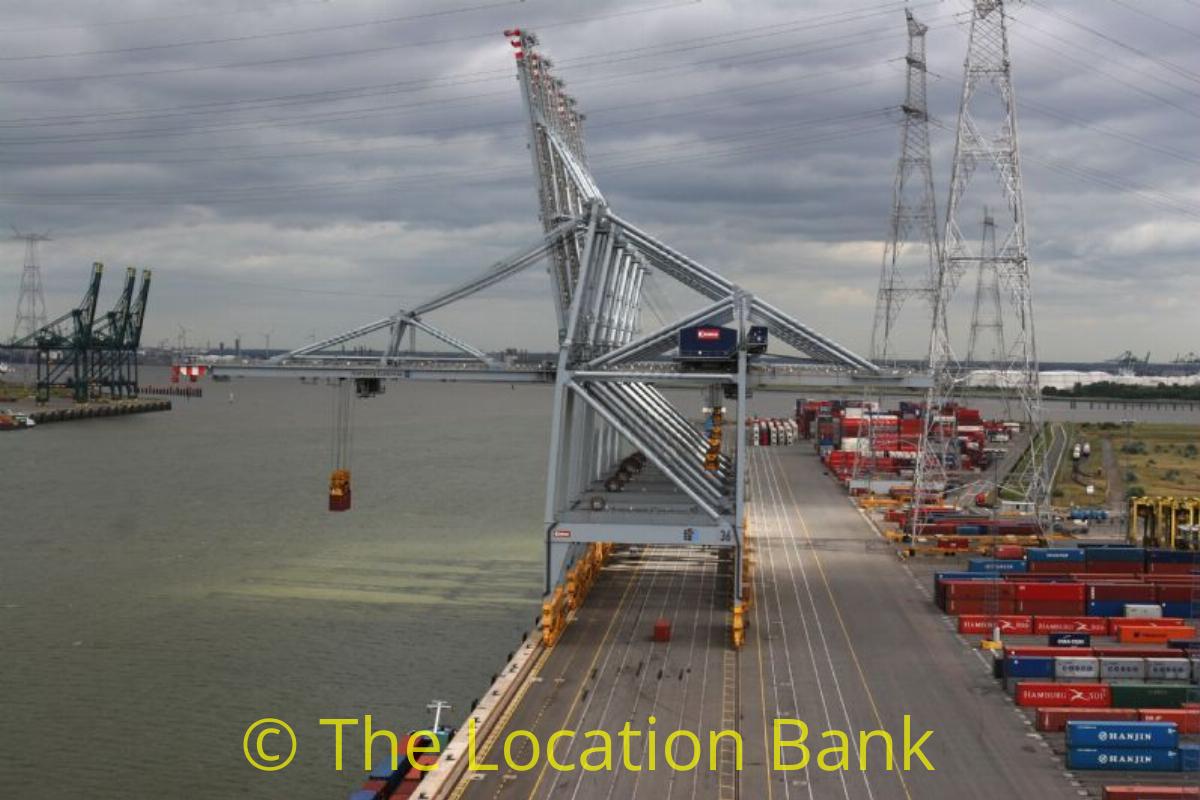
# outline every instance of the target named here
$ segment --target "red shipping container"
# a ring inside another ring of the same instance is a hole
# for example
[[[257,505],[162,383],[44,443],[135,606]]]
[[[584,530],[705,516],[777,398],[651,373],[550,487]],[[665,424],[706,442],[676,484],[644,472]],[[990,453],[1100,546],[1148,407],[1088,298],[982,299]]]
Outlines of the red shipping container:
[[[1098,617],[1076,616],[1051,616],[1041,615],[1034,618],[1034,632],[1038,634],[1061,633],[1087,633],[1097,635],[1107,635],[1108,631],[1107,619]]]
[[[1010,614],[1015,613],[1015,601],[1002,599],[993,601],[989,600],[971,599],[966,600],[956,599],[947,599],[944,611],[951,616],[990,614]]]
[[[1005,560],[1021,559],[1024,555],[1024,548],[1019,545],[997,545],[994,549],[994,558]]]
[[[1042,707],[1048,705],[1058,707],[1111,707],[1111,690],[1109,685],[1094,683],[1057,683],[1038,681],[1020,681],[1017,686],[1016,699],[1017,705],[1025,707]]]
[[[1132,603],[1155,603],[1155,587],[1149,584],[1115,583],[1104,583],[1102,584],[1090,584],[1087,589],[1087,596],[1089,600],[1113,601],[1120,601]]]
[[[946,599],[986,599],[992,597],[1011,600],[1015,598],[1015,587],[1011,583],[987,581],[943,581],[944,592]]]
[[[1200,787],[1190,786],[1160,786],[1124,785],[1122,786],[1104,786],[1103,800],[1188,800],[1194,798],[1200,798]]]
[[[1083,601],[1028,600],[1017,600],[1014,609],[1016,613],[1037,615],[1078,616],[1084,615],[1086,609]]]
[[[1149,573],[1157,575],[1190,575],[1193,570],[1198,569],[1195,565],[1188,563],[1155,563],[1149,563]]]
[[[1017,583],[1016,597],[1020,600],[1046,600],[1083,602],[1086,588],[1083,584],[1066,582],[1050,583]]]
[[[1002,634],[1015,635],[1031,635],[1033,631],[1033,620],[1032,616],[1016,615],[1007,615],[995,616],[983,614],[981,615],[963,615],[958,617],[958,633],[963,634],[991,634],[994,626],[999,625]]]
[[[1091,574],[1097,573],[1116,574],[1141,574],[1144,570],[1144,565],[1140,562],[1100,562],[1098,563],[1088,564],[1086,571]]]
[[[1159,585],[1155,587],[1156,591],[1156,602],[1189,602],[1193,600],[1193,596],[1200,600],[1200,587],[1196,588],[1186,585]]]
[[[1004,650],[1005,656],[1018,657],[1091,657],[1094,653],[1093,648],[1073,647],[1054,647],[1034,645],[1007,645]]]
[[[1200,709],[1184,709],[1139,709],[1139,720],[1149,722],[1172,722],[1176,723],[1180,734],[1200,734]]]
[[[1061,732],[1066,730],[1066,722],[1080,720],[1131,721],[1138,720],[1138,711],[1134,709],[1088,708],[1051,708],[1038,708],[1036,718],[1036,730],[1046,732]]]

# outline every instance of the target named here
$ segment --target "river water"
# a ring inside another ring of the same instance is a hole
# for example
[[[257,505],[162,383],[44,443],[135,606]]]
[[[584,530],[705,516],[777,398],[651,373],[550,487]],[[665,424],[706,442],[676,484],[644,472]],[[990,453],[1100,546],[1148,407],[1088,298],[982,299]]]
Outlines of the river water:
[[[176,398],[173,412],[57,424],[0,437],[4,497],[0,528],[0,797],[29,796],[68,787],[89,798],[135,798],[166,794],[200,798],[342,798],[356,785],[362,738],[346,736],[347,770],[333,770],[333,733],[318,718],[374,716],[375,726],[403,731],[429,723],[428,701],[449,700],[459,720],[534,621],[541,591],[542,509],[551,389],[545,387],[390,384],[385,395],[355,403],[353,462],[354,509],[341,515],[325,511],[330,455],[332,389],[283,379],[206,383],[203,399]],[[279,717],[294,726],[300,745],[294,764],[272,775],[253,770],[241,756],[243,730],[261,717]],[[150,374],[147,383],[165,383],[165,375]]]

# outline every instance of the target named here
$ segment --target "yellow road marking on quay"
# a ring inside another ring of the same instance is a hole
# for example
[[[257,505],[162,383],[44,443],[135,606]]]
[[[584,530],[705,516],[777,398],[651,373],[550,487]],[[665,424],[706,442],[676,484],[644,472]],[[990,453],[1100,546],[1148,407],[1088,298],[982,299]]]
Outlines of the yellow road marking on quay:
[[[797,518],[811,546],[810,549],[836,616],[860,680],[880,729],[886,729],[872,691],[867,680],[839,606],[833,592],[815,545],[815,540],[799,508],[796,497],[791,485],[786,479],[786,473],[778,467],[778,460],[776,466],[782,478],[781,483],[786,486]],[[906,798],[913,799],[903,775],[902,770],[894,770]]]
[[[595,649],[592,659],[587,668],[583,673],[584,676],[561,725],[555,730],[565,730],[582,696],[588,680],[587,676],[591,674],[600,656],[625,605],[631,590],[636,582],[635,578],[643,567],[643,562],[639,562],[637,569],[631,576],[619,602],[618,606],[611,619],[600,642]],[[548,761],[542,765],[534,784],[529,793],[528,799],[533,800],[544,778],[549,767]]]

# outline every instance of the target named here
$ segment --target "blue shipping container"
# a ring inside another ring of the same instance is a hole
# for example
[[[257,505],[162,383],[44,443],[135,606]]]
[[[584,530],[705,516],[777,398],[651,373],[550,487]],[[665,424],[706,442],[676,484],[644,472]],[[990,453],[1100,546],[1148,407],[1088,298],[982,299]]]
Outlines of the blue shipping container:
[[[1160,549],[1148,549],[1146,552],[1146,559],[1147,563],[1182,563],[1186,564],[1195,562],[1200,570],[1200,553],[1195,551]]]
[[[1077,720],[1067,722],[1066,739],[1068,747],[1139,748],[1176,748],[1179,743],[1177,724],[1173,722],[1142,722]]]
[[[1133,547],[1094,547],[1086,549],[1086,562],[1091,563],[1118,562],[1143,562],[1145,558],[1145,552],[1143,548]]]
[[[1125,612],[1125,601],[1117,600],[1092,600],[1087,602],[1086,613],[1088,616],[1111,617],[1123,617]]]
[[[1200,651],[1200,640],[1169,640],[1167,644],[1168,648],[1185,650],[1186,651]]]
[[[1165,602],[1157,604],[1163,609],[1163,616],[1171,618],[1181,618],[1185,619],[1195,617],[1193,604],[1186,601],[1179,601],[1177,602]]]
[[[1100,748],[1079,747],[1067,749],[1067,766],[1071,769],[1145,771],[1178,771],[1180,766],[1180,755],[1178,749],[1156,748]]]
[[[1004,676],[1011,678],[1045,678],[1052,679],[1054,675],[1054,657],[1049,657],[1020,656],[1018,657],[1006,657],[1004,663]]]
[[[1009,559],[1002,559],[974,558],[969,560],[968,565],[969,572],[973,573],[986,572],[1027,572],[1027,565],[1023,560]]]
[[[1076,548],[1029,548],[1026,552],[1029,561],[1059,561],[1083,563],[1085,559],[1083,550]]]
[[[1180,770],[1186,772],[1195,772],[1200,771],[1200,745],[1194,744],[1181,744],[1179,748],[1180,756]]]

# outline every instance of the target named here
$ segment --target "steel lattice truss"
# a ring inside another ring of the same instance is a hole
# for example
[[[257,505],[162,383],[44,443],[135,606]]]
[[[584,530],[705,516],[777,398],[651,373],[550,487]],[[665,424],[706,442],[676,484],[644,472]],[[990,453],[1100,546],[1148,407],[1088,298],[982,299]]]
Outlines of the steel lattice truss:
[[[893,188],[893,200],[888,237],[885,244],[871,343],[871,359],[880,364],[894,362],[897,356],[894,338],[901,309],[908,299],[917,298],[926,301],[932,318],[940,253],[936,205],[933,181],[926,96],[927,73],[925,55],[925,36],[928,28],[916,20],[911,11],[906,10],[908,39],[906,96],[902,109],[901,153]]]
[[[929,395],[926,431],[917,465],[917,495],[945,486],[946,441],[937,434],[936,415],[952,400],[966,375],[948,336],[950,306],[961,278],[971,268],[995,269],[1004,299],[1005,333],[998,384],[1017,409],[1029,440],[1028,450],[1014,470],[1000,478],[997,494],[1003,499],[1023,499],[1039,508],[1047,496],[1045,453],[1026,234],[1014,98],[1003,0],[974,0],[951,181],[930,359],[934,385]],[[994,246],[965,231],[979,220],[986,205],[994,209]]]
[[[584,118],[530,31],[506,31],[513,48],[529,124],[531,151],[543,233],[534,243],[474,278],[422,304],[289,353],[277,360],[318,359],[330,348],[387,328],[391,343],[383,362],[403,361],[399,343],[406,329],[417,327],[487,366],[489,355],[426,322],[425,315],[519,273],[536,263],[549,262],[558,333],[558,349],[546,507],[547,590],[556,585],[589,542],[604,541],[639,544],[682,543],[732,548],[738,561],[735,580],[740,582],[744,482],[743,435],[731,436],[714,469],[704,466],[710,439],[674,405],[660,387],[678,385],[717,387],[709,396],[737,398],[737,432],[744,431],[748,357],[743,349],[735,369],[712,374],[687,373],[663,356],[676,348],[680,329],[697,324],[732,325],[743,333],[751,323],[766,326],[774,341],[782,341],[829,369],[877,376],[873,363],[837,344],[611,211],[588,167],[583,135]],[[651,276],[671,278],[701,295],[703,307],[654,331],[642,333],[643,290]]]

